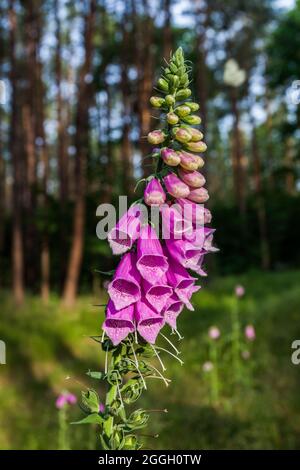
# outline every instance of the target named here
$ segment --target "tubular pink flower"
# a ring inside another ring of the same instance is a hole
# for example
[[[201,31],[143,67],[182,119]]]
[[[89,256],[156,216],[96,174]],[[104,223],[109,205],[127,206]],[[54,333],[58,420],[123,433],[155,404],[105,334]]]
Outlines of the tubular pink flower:
[[[143,282],[143,288],[146,298],[150,304],[159,314],[163,310],[170,296],[172,295],[173,291],[172,286],[168,285],[166,276],[164,275],[159,282],[153,285],[144,279]]]
[[[164,239],[175,238],[182,238],[183,234],[192,234],[193,228],[192,222],[187,220],[182,217],[182,211],[180,206],[176,204],[169,206],[165,204],[161,206],[162,224],[162,233]]]
[[[118,266],[113,279],[108,287],[108,293],[115,306],[116,310],[119,310],[129,306],[139,300],[141,296],[140,285],[141,276],[136,267],[136,255],[133,253],[126,253],[123,257]]]
[[[182,169],[178,169],[178,173],[183,182],[192,188],[198,188],[202,187],[205,183],[206,181],[203,175],[197,171],[189,171]]]
[[[171,257],[185,268],[194,270],[197,268],[197,264],[201,255],[201,250],[186,240],[181,239],[177,240],[166,240],[166,244],[167,250]]]
[[[154,309],[146,299],[147,298],[143,298],[135,304],[135,318],[137,325],[137,329],[139,333],[144,339],[150,343],[155,343],[156,338],[160,330],[164,324],[164,320],[163,316],[155,311]]]
[[[178,198],[177,202],[181,207],[183,212],[182,213],[183,217],[187,220],[191,221],[195,226],[204,225],[205,221],[205,209],[203,205],[197,204],[193,202],[183,198]]]
[[[177,318],[182,311],[184,307],[184,303],[178,298],[176,294],[173,294],[168,300],[166,307],[163,313],[164,318],[165,322],[169,324],[172,328],[176,329],[176,322]]]
[[[213,239],[213,233],[209,233],[206,237],[203,247],[203,250],[208,253],[209,252],[217,252],[220,250],[212,245]],[[214,232],[214,229],[210,229],[213,230]]]
[[[167,273],[167,279],[169,284],[173,287],[175,292],[180,300],[186,305],[188,309],[193,311],[194,309],[190,302],[190,298],[192,297],[193,293],[199,290],[201,286],[195,286],[195,282],[197,278],[190,276],[186,269],[179,264],[169,259],[169,269]]]
[[[197,203],[202,203],[206,202],[209,198],[209,196],[208,192],[205,188],[201,187],[199,188],[195,188],[190,190],[190,194],[187,196],[189,200],[190,200]]]
[[[141,209],[139,209],[139,205],[135,205],[128,210],[119,220],[115,227],[112,229],[108,235],[108,240],[113,253],[113,254],[118,255],[122,254],[129,250],[133,245],[133,244],[138,238],[140,234],[141,218]]]
[[[164,256],[160,242],[154,229],[151,226],[147,225],[141,229],[141,234],[137,244],[137,268],[144,279],[146,279],[149,283],[154,284],[158,282],[166,272],[168,268],[167,258]]]
[[[126,338],[128,334],[133,332],[135,330],[133,320],[134,322],[134,306],[132,305],[117,311],[111,299],[108,303],[106,311],[106,318],[104,322],[102,327],[114,345],[119,344],[122,340]]]
[[[190,192],[190,188],[173,173],[171,173],[165,177],[164,180],[165,185],[168,192],[175,198],[184,198],[188,196]]]
[[[155,205],[153,206],[158,206],[164,203],[166,199],[166,195],[159,180],[155,178],[153,178],[147,185],[145,190],[144,193],[144,199],[146,204],[150,206]]]

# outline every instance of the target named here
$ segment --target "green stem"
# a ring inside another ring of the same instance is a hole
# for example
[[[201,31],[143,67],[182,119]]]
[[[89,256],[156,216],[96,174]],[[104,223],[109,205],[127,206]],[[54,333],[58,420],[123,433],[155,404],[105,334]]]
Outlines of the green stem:
[[[211,400],[213,405],[217,405],[219,401],[219,392],[220,386],[219,388],[218,366],[218,357],[217,344],[215,340],[211,340],[210,343],[209,353],[210,357],[210,361],[211,361],[213,365],[213,369],[211,371]]]
[[[69,450],[69,447],[67,437],[67,416],[66,407],[64,406],[59,410],[58,415],[59,426],[58,441],[58,446],[59,450]]]
[[[236,382],[239,383],[241,378],[241,373],[240,350],[240,326],[239,317],[238,300],[236,299],[233,306],[231,318],[232,322],[232,350],[233,368]]]

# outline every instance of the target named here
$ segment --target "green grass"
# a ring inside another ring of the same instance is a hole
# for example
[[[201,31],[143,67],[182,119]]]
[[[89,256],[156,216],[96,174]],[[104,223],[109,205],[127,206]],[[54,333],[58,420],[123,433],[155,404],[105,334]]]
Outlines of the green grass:
[[[300,272],[265,274],[254,272],[237,278],[229,277],[213,280],[195,295],[195,312],[184,311],[177,324],[184,339],[175,345],[182,350],[183,367],[171,357],[163,357],[167,367],[166,376],[173,381],[167,390],[161,381],[153,381],[138,404],[147,408],[167,408],[169,413],[152,413],[149,428],[141,433],[160,434],[158,439],[146,438],[144,447],[152,449],[283,449],[300,448],[300,366],[291,365],[291,341],[300,338]],[[67,389],[79,396],[82,387],[92,385],[85,373],[90,368],[96,370],[103,367],[104,357],[97,343],[90,340],[87,335],[100,334],[103,309],[92,306],[103,301],[81,296],[73,312],[62,311],[57,298],[52,298],[48,307],[43,306],[37,298],[28,298],[24,307],[16,311],[8,294],[0,295],[1,312],[0,323],[0,338],[7,343],[7,364],[0,367],[0,449],[56,449],[58,444],[57,430],[58,414],[55,408],[55,398],[60,391]],[[249,345],[241,336],[243,350],[248,349],[252,356],[247,360],[241,360],[242,380],[236,381],[231,359],[231,313],[235,300],[232,293],[236,283],[246,286],[246,296],[239,301],[239,316],[242,330],[247,323],[255,324],[257,339]],[[218,403],[212,403],[210,396],[210,375],[202,370],[203,363],[208,360],[208,348],[207,329],[216,324],[221,330],[221,337],[218,341],[219,359],[220,398]],[[97,446],[94,428],[82,426],[70,426],[69,435],[72,449],[91,449]],[[72,407],[69,412],[70,422],[80,417],[82,412],[76,407]]]

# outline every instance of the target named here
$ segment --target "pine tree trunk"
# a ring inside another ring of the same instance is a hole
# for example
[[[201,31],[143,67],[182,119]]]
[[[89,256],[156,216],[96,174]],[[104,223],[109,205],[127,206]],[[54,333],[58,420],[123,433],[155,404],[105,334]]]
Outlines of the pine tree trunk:
[[[237,100],[236,89],[231,89],[231,98],[232,112],[234,121],[233,126],[233,139],[232,160],[233,168],[234,188],[236,200],[237,205],[242,219],[245,219],[246,212],[245,189],[245,181],[243,164],[242,159],[242,152],[241,137],[239,125],[239,113]]]
[[[257,215],[259,227],[260,241],[261,263],[262,269],[266,270],[270,269],[271,262],[270,257],[270,249],[268,240],[267,229],[267,219],[266,214],[265,203],[262,191],[261,164],[260,160],[259,147],[258,149],[256,130],[253,124],[252,131],[252,136],[251,136],[253,164],[254,172],[254,184],[256,195],[256,201]]]
[[[89,118],[90,92],[90,87],[85,78],[91,73],[93,50],[93,37],[95,21],[96,0],[90,0],[88,13],[85,20],[84,46],[85,52],[85,57],[80,72],[78,88],[78,100],[76,118],[76,134],[75,138],[76,156],[76,167],[75,171],[76,185],[76,194],[73,224],[73,231],[69,261],[63,295],[63,302],[66,307],[71,307],[75,302],[78,286],[83,254],[84,231],[86,206],[85,205],[86,185],[86,169],[88,152]]]
[[[171,0],[163,0],[163,3],[162,8],[164,12],[164,17],[163,38],[163,56],[167,61],[168,59],[169,61],[172,50],[172,41],[173,43],[171,24]]]
[[[126,11],[122,23],[122,35],[123,39],[122,43],[123,47],[121,70],[121,86],[123,106],[122,142],[121,147],[123,191],[129,198],[133,193],[133,172],[131,154],[131,148],[129,132],[130,130],[130,125],[131,107],[129,87],[130,87],[128,76],[129,59],[128,55],[129,47],[128,17],[128,15]],[[128,4],[126,9],[128,12]]]
[[[149,12],[149,0],[143,0],[142,4],[143,8],[143,18],[139,18],[137,13],[136,2],[132,0],[132,11],[134,24],[136,53],[136,65],[138,77],[137,96],[137,102],[139,122],[140,136],[141,165],[143,176],[147,178],[152,172],[149,164],[150,160],[145,158],[150,152],[150,147],[146,138],[151,128],[151,110],[149,104],[149,99],[151,95],[154,71],[153,45],[153,37],[154,29],[153,20]]]
[[[20,117],[18,113],[17,88],[16,59],[15,53],[16,43],[16,34],[17,22],[14,1],[10,0],[8,9],[9,19],[9,42],[10,64],[11,103],[10,140],[10,152],[12,160],[13,174],[13,211],[12,234],[12,279],[14,300],[18,305],[22,303],[24,299],[24,259],[23,244],[22,221],[22,209],[21,205],[22,197],[22,191],[21,156],[19,145],[20,140]]]

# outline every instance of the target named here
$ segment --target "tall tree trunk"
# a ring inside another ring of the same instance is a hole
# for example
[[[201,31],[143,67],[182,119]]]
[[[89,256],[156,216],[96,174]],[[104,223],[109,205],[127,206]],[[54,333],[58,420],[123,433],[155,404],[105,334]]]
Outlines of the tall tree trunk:
[[[196,82],[196,92],[200,105],[201,125],[204,136],[206,136],[207,124],[207,98],[208,94],[207,85],[206,52],[205,46],[206,32],[209,19],[209,8],[206,0],[195,0],[195,11],[196,33]]]
[[[291,195],[295,194],[295,185],[294,162],[294,141],[293,137],[289,136],[286,140],[284,156],[284,163],[286,172],[285,177],[285,186],[287,193]]]
[[[24,210],[25,232],[26,262],[26,281],[29,287],[34,287],[37,277],[37,254],[36,250],[37,242],[37,231],[35,223],[35,219],[37,186],[37,153],[36,149],[37,127],[37,98],[36,94],[38,69],[37,58],[37,45],[38,39],[37,22],[37,18],[41,2],[33,0],[21,1],[24,11],[24,29],[25,67],[24,76],[26,83],[26,92],[24,96],[24,103],[22,111],[23,128],[26,158],[25,162],[26,168],[26,176],[24,182]]]
[[[167,60],[169,60],[171,55],[172,49],[172,41],[173,43],[171,24],[171,0],[162,0],[162,8],[164,12],[164,16],[163,37],[163,57]]]
[[[38,12],[36,16],[36,38],[37,44],[36,67],[36,134],[39,140],[39,161],[42,172],[41,177],[41,193],[40,202],[41,212],[44,218],[44,222],[41,231],[41,246],[40,263],[41,283],[40,287],[41,297],[44,303],[48,303],[50,290],[50,254],[49,247],[48,224],[47,217],[49,214],[48,187],[49,165],[49,157],[44,126],[45,118],[45,90],[42,75],[42,64],[39,58],[39,53],[41,44],[42,26],[42,18],[40,13]]]
[[[151,112],[149,104],[149,100],[152,91],[154,70],[153,43],[153,38],[154,28],[153,19],[150,15],[149,6],[149,0],[142,0],[143,12],[141,19],[138,15],[135,0],[132,0],[132,10],[134,25],[136,52],[136,65],[138,77],[137,96],[137,103],[139,120],[140,138],[141,164],[143,176],[146,177],[152,172],[149,163],[149,159],[144,158],[150,153],[150,148],[146,138],[151,128]]]
[[[128,51],[129,53],[129,42],[128,19],[128,12],[129,6],[126,4],[126,11],[122,23],[122,39],[123,37],[122,46],[123,48],[121,70],[121,86],[123,106],[122,142],[121,148],[122,168],[123,192],[130,197],[133,193],[133,172],[131,156],[131,148],[129,132],[130,132],[131,114],[131,107],[129,87],[130,87],[128,76],[129,60]]]
[[[246,212],[245,189],[245,172],[243,167],[242,156],[242,149],[240,129],[239,122],[239,113],[238,106],[236,89],[231,88],[231,100],[233,119],[233,139],[232,160],[233,168],[234,188],[236,200],[237,205],[242,219],[245,219]]]
[[[93,38],[95,22],[96,4],[96,0],[90,0],[89,5],[89,11],[85,19],[84,45],[85,55],[83,63],[80,71],[78,89],[78,100],[76,118],[76,130],[75,143],[77,160],[76,161],[76,195],[73,224],[73,232],[70,255],[63,295],[63,301],[66,307],[70,307],[74,304],[78,288],[78,284],[83,254],[84,230],[85,217],[86,173],[86,168],[88,152],[89,118],[90,92],[90,87],[86,79],[92,70],[93,42]]]
[[[65,103],[62,96],[62,89],[61,91],[63,77],[61,51],[61,22],[59,14],[61,7],[60,0],[54,0],[54,5],[56,29],[55,69],[56,94],[57,114],[57,155],[58,163],[59,185],[60,215],[60,229],[59,238],[60,262],[59,285],[62,290],[66,272],[67,263],[65,255],[67,248],[67,233],[65,221],[69,191],[68,188],[68,164],[67,141],[67,128],[69,123],[68,108],[69,104]]]
[[[17,21],[14,0],[10,0],[8,9],[9,19],[9,43],[10,65],[11,101],[10,141],[10,150],[13,168],[13,214],[12,237],[12,273],[13,293],[14,299],[17,304],[21,304],[24,299],[24,259],[23,244],[22,221],[22,209],[21,205],[22,195],[22,183],[21,162],[22,154],[19,147],[20,137],[20,118],[18,112],[17,89],[17,72],[16,55],[15,51],[16,47],[16,35]]]
[[[254,184],[256,195],[256,204],[260,238],[261,265],[262,269],[266,270],[270,269],[271,262],[270,255],[270,249],[268,240],[267,227],[267,221],[265,205],[262,189],[261,164],[259,150],[257,140],[257,136],[255,127],[253,122],[252,127],[252,133],[251,137],[252,151],[253,164],[254,172]]]

